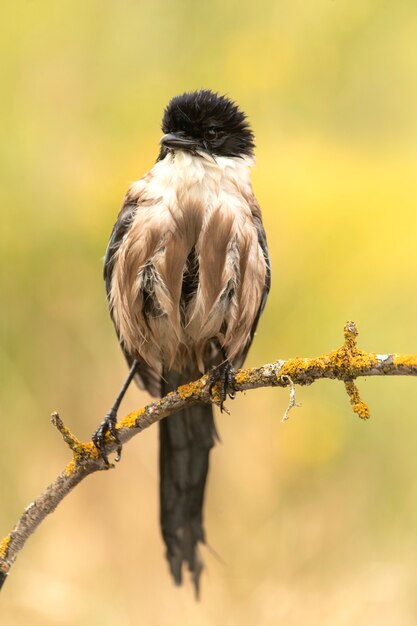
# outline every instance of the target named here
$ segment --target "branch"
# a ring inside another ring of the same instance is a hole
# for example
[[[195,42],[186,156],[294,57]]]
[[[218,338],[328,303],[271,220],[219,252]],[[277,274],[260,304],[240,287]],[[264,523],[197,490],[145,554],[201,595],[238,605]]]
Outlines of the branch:
[[[417,376],[417,355],[376,354],[360,350],[356,344],[357,330],[354,322],[348,322],[344,329],[344,343],[339,349],[316,358],[309,359],[297,357],[250,369],[242,369],[236,372],[235,385],[238,392],[264,387],[290,387],[290,403],[283,418],[288,419],[289,410],[296,406],[294,385],[308,385],[319,379],[328,378],[343,381],[354,412],[362,419],[368,419],[370,415],[368,407],[361,399],[354,381],[357,377],[370,376],[403,375]],[[108,469],[92,442],[84,443],[79,441],[64,425],[58,414],[54,413],[51,419],[72,452],[72,460],[53,482],[26,509],[12,530],[0,543],[0,589],[17,556],[29,537],[49,514],[53,512],[66,495],[87,476],[97,471]],[[123,444],[152,424],[186,407],[200,403],[219,403],[219,390],[215,388],[213,397],[209,394],[206,376],[182,386],[159,400],[131,413],[117,423],[120,440]],[[107,448],[110,453],[116,450],[115,442],[107,435]]]

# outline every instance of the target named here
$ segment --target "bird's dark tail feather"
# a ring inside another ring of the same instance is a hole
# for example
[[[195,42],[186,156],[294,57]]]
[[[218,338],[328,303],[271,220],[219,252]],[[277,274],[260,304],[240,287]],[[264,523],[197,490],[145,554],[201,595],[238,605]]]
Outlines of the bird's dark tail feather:
[[[183,564],[188,567],[198,598],[199,592],[199,580],[203,565],[198,549],[198,542],[205,543],[205,536],[203,526],[203,501],[209,463],[209,453],[214,444],[216,436],[212,407],[205,405],[198,405],[183,410],[160,421],[160,518],[162,535],[166,546],[166,555],[175,583],[180,585],[182,581],[182,572]],[[164,394],[191,380],[172,372],[166,374],[162,385]]]

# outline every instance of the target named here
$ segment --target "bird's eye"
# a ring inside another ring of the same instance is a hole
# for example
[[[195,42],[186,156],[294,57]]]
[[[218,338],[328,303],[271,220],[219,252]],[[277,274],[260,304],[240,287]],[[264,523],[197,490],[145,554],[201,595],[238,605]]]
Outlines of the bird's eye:
[[[215,127],[210,127],[206,129],[204,133],[204,136],[206,140],[212,140],[216,139],[217,135],[217,131]]]

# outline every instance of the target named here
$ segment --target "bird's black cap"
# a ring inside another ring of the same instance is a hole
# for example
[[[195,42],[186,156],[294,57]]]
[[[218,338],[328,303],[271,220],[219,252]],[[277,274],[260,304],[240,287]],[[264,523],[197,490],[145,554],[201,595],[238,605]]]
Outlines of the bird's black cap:
[[[162,123],[162,129],[165,134],[161,141],[161,153],[159,158],[164,158],[169,150],[187,150],[193,152],[203,151],[216,156],[237,157],[252,156],[254,149],[254,136],[245,115],[234,102],[227,97],[208,90],[201,90],[182,94],[174,97],[169,103],[164,112]]]

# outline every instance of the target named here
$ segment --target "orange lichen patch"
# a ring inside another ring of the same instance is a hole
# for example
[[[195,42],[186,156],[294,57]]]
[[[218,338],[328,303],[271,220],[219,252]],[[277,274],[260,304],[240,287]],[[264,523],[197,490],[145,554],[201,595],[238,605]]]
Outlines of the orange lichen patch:
[[[293,378],[295,374],[303,368],[304,364],[304,359],[297,357],[295,357],[285,362],[277,377],[278,382],[284,375],[284,381],[286,376],[287,377]]]
[[[311,359],[308,359],[299,357],[295,357],[286,361],[277,376],[279,382],[288,381],[288,379],[292,379],[296,383],[298,380],[303,379],[307,376],[309,372],[317,371],[323,374],[328,366],[326,362],[326,356]]]
[[[359,349],[356,343],[358,332],[354,322],[347,322],[344,329],[344,344],[338,349],[330,353],[311,359],[296,357],[285,362],[277,377],[280,384],[287,384],[290,379],[295,383],[308,384],[314,380],[325,376],[344,380],[347,393],[354,411],[362,419],[369,419],[370,415],[368,406],[361,400],[358,389],[353,381],[356,377],[378,365],[377,354],[369,353]],[[415,357],[410,357],[411,364],[415,365],[417,360]]]
[[[361,400],[358,389],[353,381],[345,381],[345,387],[350,399],[351,404],[354,412],[362,419],[366,420],[370,418],[370,412],[368,406]]]
[[[71,461],[67,464],[65,471],[66,475],[69,476],[73,474],[77,468],[79,464],[87,459],[97,460],[99,458],[100,454],[98,450],[95,445],[91,442],[86,442],[86,443],[77,441],[76,445],[72,448],[73,452],[73,457]]]
[[[351,358],[352,368],[359,370],[370,369],[373,367],[378,365],[378,361],[376,353],[371,353],[360,350],[358,350],[352,354]]]
[[[338,349],[332,352],[310,359],[296,357],[286,361],[277,375],[278,384],[281,384],[286,381],[286,377],[291,378],[294,383],[298,383],[305,384],[317,379],[325,376],[333,378],[345,379],[354,378],[363,372],[379,364],[375,353],[369,353],[359,349],[356,344],[357,330],[354,322],[348,322],[345,327],[344,332],[345,343]]]
[[[251,378],[250,371],[251,370],[243,369],[237,372],[235,376],[235,382],[237,386],[243,385],[249,382]]]
[[[345,344],[348,349],[352,351],[356,348],[356,338],[358,335],[358,331],[355,322],[349,320],[344,327],[344,334]]]
[[[95,459],[100,457],[100,453],[95,445],[91,442],[86,442],[88,443],[83,443],[81,444],[82,450],[92,458]]]
[[[61,434],[65,442],[73,452],[75,458],[80,457],[89,457],[94,459],[98,458],[99,454],[96,448],[92,442],[84,443],[82,442],[65,426],[58,413],[54,412],[51,417],[53,423]]]
[[[393,354],[393,362],[394,366],[415,367],[417,367],[417,355],[409,355]]]
[[[7,557],[8,550],[11,539],[11,535],[9,534],[1,540],[0,545],[0,559],[5,560]]]
[[[117,429],[128,428],[135,428],[137,421],[140,416],[144,414],[146,408],[141,408],[141,409],[134,411],[130,413],[117,423],[116,427]]]
[[[182,400],[185,400],[191,397],[200,397],[206,383],[205,379],[198,379],[198,380],[178,387],[178,392]]]
[[[71,476],[75,471],[77,467],[77,463],[74,457],[67,465],[65,469],[65,472],[66,476]]]
[[[212,389],[210,394],[211,396],[212,401],[215,405],[219,406],[222,400],[221,391],[221,385],[220,383],[216,383],[214,387]]]
[[[344,337],[345,341],[343,346],[333,354],[339,367],[348,366],[351,371],[348,371],[347,374],[371,368],[379,363],[375,353],[368,353],[358,348],[356,339],[358,332],[355,323],[349,320],[344,327]]]
[[[97,448],[93,442],[79,442],[75,451],[75,456],[79,456],[88,457],[92,459],[99,459],[100,454]]]
[[[357,348],[350,349],[346,344],[338,350],[329,355],[332,365],[340,371],[347,377],[359,375],[361,371],[369,369],[378,364],[376,354],[363,351]]]

